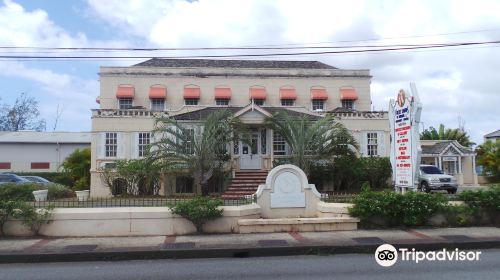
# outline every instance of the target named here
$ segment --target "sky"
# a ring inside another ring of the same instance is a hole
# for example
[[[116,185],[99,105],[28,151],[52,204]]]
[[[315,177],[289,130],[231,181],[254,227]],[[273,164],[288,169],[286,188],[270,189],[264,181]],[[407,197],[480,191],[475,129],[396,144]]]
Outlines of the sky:
[[[500,1],[398,1],[266,0],[201,0],[197,1],[121,0],[77,0],[73,1],[41,0],[1,0],[0,5],[0,47],[83,47],[150,48],[229,47],[274,45],[279,46],[291,46],[428,44],[500,40]],[[394,99],[399,89],[409,90],[409,83],[414,81],[423,105],[422,120],[424,128],[441,124],[453,128],[463,125],[475,143],[482,143],[484,134],[500,129],[500,100],[499,79],[500,59],[499,44],[440,49],[390,52],[348,54],[304,55],[288,57],[271,57],[267,59],[316,60],[344,69],[370,69],[372,77],[371,93],[374,110],[388,110],[389,99]],[[94,100],[99,94],[98,66],[128,66],[146,59],[98,60],[33,60],[0,58],[0,103],[11,103],[23,92],[38,99],[42,118],[47,120],[47,131],[53,130],[58,109],[62,113],[55,129],[61,131],[91,131],[91,109],[99,107]],[[127,51],[116,53],[102,52],[54,53],[50,50],[14,49],[0,49],[0,55],[58,56],[63,55],[181,56],[223,54],[242,54],[250,51],[191,51],[137,52]]]

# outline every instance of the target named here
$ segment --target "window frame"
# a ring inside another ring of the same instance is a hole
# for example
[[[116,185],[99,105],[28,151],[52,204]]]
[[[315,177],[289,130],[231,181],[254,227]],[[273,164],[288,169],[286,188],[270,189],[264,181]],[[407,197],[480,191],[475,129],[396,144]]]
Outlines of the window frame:
[[[118,133],[116,132],[107,132],[105,133],[104,152],[104,156],[107,158],[116,158],[118,154]]]
[[[347,99],[343,99],[345,100],[341,100],[341,104],[342,108],[346,109],[350,109],[354,110],[355,108],[355,100]]]
[[[367,143],[366,141],[367,155],[370,156],[379,156],[378,146],[379,144],[378,133],[376,132],[367,132],[366,135]]]
[[[265,104],[265,99],[253,99],[253,101],[251,101],[255,104],[254,105],[260,106],[264,106]],[[258,102],[259,104],[256,103]]]
[[[184,101],[185,106],[198,106],[199,104],[199,99],[195,98],[185,98]],[[187,103],[192,103],[191,102],[196,104],[189,104]]]
[[[273,133],[273,143],[272,141],[273,149],[273,155],[282,156],[289,154],[287,153],[288,149],[287,148],[287,144],[284,137],[278,133],[277,134],[274,130]],[[277,149],[277,147],[280,147],[280,149]]]
[[[151,111],[159,111],[157,112],[165,111],[166,106],[166,102],[164,98],[151,98],[150,101],[150,107]],[[154,103],[160,101],[164,102],[163,103],[161,110],[157,110],[160,108],[155,108],[155,104]]]
[[[120,110],[124,110],[131,109],[134,105],[134,99],[129,97],[125,97],[127,98],[118,98],[118,107]],[[130,101],[130,105],[128,106],[123,106],[122,102],[124,102],[125,101]]]
[[[295,100],[293,99],[281,99],[280,102],[281,102],[281,106],[286,107],[294,106],[295,104]],[[284,104],[286,103],[292,103],[290,104]]]
[[[137,138],[138,142],[137,143],[138,151],[137,155],[139,156],[137,157],[145,157],[147,152],[147,149],[151,143],[151,133],[149,132],[139,132]]]
[[[215,99],[215,105],[218,106],[229,106],[230,104],[230,100],[228,99],[219,98]],[[223,102],[227,104],[219,104],[219,102]]]
[[[325,109],[325,100],[321,99],[312,99],[311,103],[311,107],[313,111],[315,111],[319,109],[321,109],[323,112]],[[321,103],[321,108],[316,108],[315,110],[315,106],[318,106],[318,104],[314,104],[318,102],[319,102]]]

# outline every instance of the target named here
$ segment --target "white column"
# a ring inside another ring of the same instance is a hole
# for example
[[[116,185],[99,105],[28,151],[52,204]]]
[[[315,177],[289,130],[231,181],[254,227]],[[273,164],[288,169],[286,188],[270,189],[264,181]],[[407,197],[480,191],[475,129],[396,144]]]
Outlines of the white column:
[[[443,170],[442,167],[442,158],[440,154],[439,159],[439,169]]]
[[[461,174],[462,174],[462,165],[461,156],[458,156],[458,173]]]
[[[438,166],[438,157],[434,157],[435,164],[433,165]]]
[[[473,170],[473,174],[476,174],[476,167],[475,158],[475,154],[472,158],[472,164]]]

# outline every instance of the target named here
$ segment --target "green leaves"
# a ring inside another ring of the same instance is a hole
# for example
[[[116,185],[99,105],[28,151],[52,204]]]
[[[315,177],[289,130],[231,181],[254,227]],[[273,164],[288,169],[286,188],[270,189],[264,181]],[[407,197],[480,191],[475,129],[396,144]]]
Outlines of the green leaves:
[[[437,194],[432,195],[415,192],[408,192],[404,194],[400,194],[390,191],[378,192],[366,191],[359,194],[354,200],[354,206],[350,210],[350,214],[360,218],[362,223],[367,224],[374,218],[383,219],[388,225],[397,226],[416,226],[425,224],[427,218],[446,208],[447,204],[447,200],[444,196]]]
[[[358,144],[346,128],[339,123],[335,123],[333,117],[329,116],[322,117],[316,120],[309,117],[297,117],[291,116],[284,111],[277,113],[271,117],[266,119],[266,125],[277,133],[282,136],[291,149],[291,163],[303,169],[306,174],[309,175],[313,163],[321,159],[330,159],[335,156],[346,154],[353,153],[353,149],[357,148]]]
[[[197,232],[201,233],[202,231],[203,224],[208,221],[221,217],[224,209],[219,207],[223,205],[223,201],[216,199],[212,199],[208,197],[198,196],[195,198],[177,203],[177,204],[169,206],[173,213],[181,216],[191,221],[196,226]]]
[[[470,136],[462,129],[458,128],[452,129],[449,128],[445,129],[444,125],[441,123],[438,130],[431,126],[429,129],[426,129],[421,133],[420,138],[422,140],[455,140],[459,142],[462,146],[466,147],[470,147],[476,144],[470,140]]]
[[[483,166],[483,174],[488,177],[489,180],[493,182],[500,182],[500,141],[498,138],[495,142],[491,140],[487,141],[481,145],[476,149],[477,157],[477,164]]]
[[[65,173],[69,173],[75,182],[75,186],[77,190],[88,189],[90,188],[90,178],[91,156],[91,152],[89,147],[84,149],[77,149],[71,154],[66,158],[62,166]]]

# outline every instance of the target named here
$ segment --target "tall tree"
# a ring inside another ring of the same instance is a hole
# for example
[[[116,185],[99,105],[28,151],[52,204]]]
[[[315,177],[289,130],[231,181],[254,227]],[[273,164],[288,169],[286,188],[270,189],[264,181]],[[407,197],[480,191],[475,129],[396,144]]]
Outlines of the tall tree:
[[[5,131],[33,130],[40,131],[45,130],[45,120],[40,118],[40,113],[38,107],[38,101],[34,98],[29,96],[25,93],[21,93],[12,106],[4,103],[0,109],[0,130]]]
[[[466,147],[470,147],[476,144],[470,140],[470,136],[463,129],[459,128],[450,129],[450,128],[445,129],[444,125],[440,124],[438,131],[433,127],[426,129],[421,133],[420,138],[422,140],[454,140],[458,141],[461,145]]]
[[[355,139],[343,125],[334,121],[333,117],[327,116],[321,118],[317,120],[313,120],[306,116],[300,117],[289,116],[284,110],[266,119],[267,126],[283,137],[285,141],[289,146],[291,151],[290,159],[293,164],[299,167],[309,176],[313,164],[319,160],[324,159],[330,159],[335,156],[352,152],[352,148],[357,148],[358,145]]]
[[[476,149],[477,157],[477,164],[483,166],[483,174],[488,177],[491,182],[500,182],[500,141],[498,138],[495,142],[491,140],[487,141],[481,145]]]
[[[208,181],[212,175],[214,170],[221,167],[224,163],[229,161],[230,157],[225,148],[233,139],[240,124],[236,119],[232,117],[232,113],[227,110],[221,110],[212,113],[198,125],[189,125],[177,121],[172,118],[157,118],[153,138],[157,140],[152,143],[149,157],[166,171],[187,171],[193,175],[195,185],[200,186],[203,195],[208,195]]]

